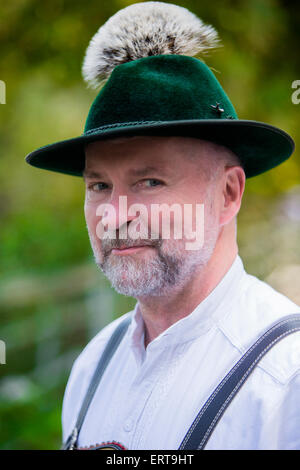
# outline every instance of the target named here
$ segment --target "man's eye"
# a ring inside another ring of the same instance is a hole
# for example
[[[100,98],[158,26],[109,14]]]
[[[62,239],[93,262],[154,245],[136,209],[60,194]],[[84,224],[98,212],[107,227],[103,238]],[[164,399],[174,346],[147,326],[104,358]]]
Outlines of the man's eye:
[[[163,183],[159,180],[155,179],[148,179],[143,181],[146,183],[150,183],[151,184],[145,186],[152,187],[157,186],[162,184]]]
[[[92,184],[89,188],[90,190],[98,192],[102,191],[107,188],[107,184],[100,182],[101,183],[96,183]]]

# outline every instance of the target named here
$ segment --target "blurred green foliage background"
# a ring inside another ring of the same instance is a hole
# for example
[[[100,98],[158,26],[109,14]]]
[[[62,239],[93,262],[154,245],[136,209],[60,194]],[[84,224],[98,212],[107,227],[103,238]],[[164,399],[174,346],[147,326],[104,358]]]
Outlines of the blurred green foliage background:
[[[0,316],[0,338],[6,342],[6,364],[0,366],[0,449],[58,449],[61,442],[61,408],[64,389],[73,361],[89,340],[108,322],[133,308],[136,300],[117,295],[94,264],[83,213],[84,186],[81,178],[35,169],[24,162],[25,155],[39,146],[81,134],[89,108],[97,93],[86,89],[81,76],[81,66],[85,50],[93,34],[116,11],[135,2],[120,0],[106,2],[74,0],[11,0],[0,4],[1,79],[6,83],[6,104],[0,104]],[[300,272],[300,184],[299,126],[300,106],[292,103],[292,81],[300,80],[299,27],[300,22],[299,3],[282,0],[248,0],[180,1],[176,4],[186,7],[202,18],[204,22],[213,24],[219,32],[223,45],[206,60],[229,95],[236,108],[240,118],[264,121],[282,128],[293,136],[296,142],[296,152],[288,161],[269,172],[248,180],[238,221],[238,238],[241,256],[248,272],[265,280],[300,304],[299,282]]]

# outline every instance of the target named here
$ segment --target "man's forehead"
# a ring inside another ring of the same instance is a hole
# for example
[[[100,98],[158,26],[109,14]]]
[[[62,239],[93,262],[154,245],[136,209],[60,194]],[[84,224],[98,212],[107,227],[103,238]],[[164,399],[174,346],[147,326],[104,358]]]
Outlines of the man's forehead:
[[[166,145],[172,139],[148,138],[115,139],[111,141],[106,141],[94,142],[86,146],[85,151],[85,168],[83,174],[84,177],[96,177],[102,175],[104,172],[120,168],[125,172],[133,176],[146,176],[151,173],[158,172],[161,174],[167,174],[171,173],[174,166],[173,164],[176,157],[180,152],[179,146],[176,148]]]
[[[160,163],[156,165],[155,164],[151,165],[146,165],[141,162],[138,166],[131,167],[129,166],[125,171],[128,176],[142,177],[157,173],[165,175],[169,173],[171,169],[166,167]],[[105,176],[105,170],[101,164],[101,159],[100,159],[98,167],[86,167],[83,173],[83,178],[97,178]]]
[[[90,178],[103,176],[106,171],[114,171],[118,168],[130,176],[146,176],[155,173],[166,176],[178,171],[178,165],[187,167],[188,162],[199,163],[204,157],[211,143],[199,139],[183,137],[167,136],[169,137],[147,136],[134,136],[136,137],[110,139],[102,141],[93,142],[87,145],[85,149],[85,168],[83,174],[83,178]],[[185,171],[182,167],[180,171]]]

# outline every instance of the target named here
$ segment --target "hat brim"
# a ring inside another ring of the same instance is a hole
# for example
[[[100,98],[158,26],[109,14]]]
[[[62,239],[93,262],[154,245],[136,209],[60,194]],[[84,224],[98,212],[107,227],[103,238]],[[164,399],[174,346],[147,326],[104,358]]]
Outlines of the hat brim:
[[[176,136],[191,137],[211,141],[228,148],[238,156],[244,169],[247,178],[260,174],[278,165],[287,159],[293,153],[295,145],[293,139],[286,133],[280,129],[265,123],[250,120],[221,119],[217,120],[196,120],[132,123],[122,123],[101,127],[81,136],[58,142],[39,148],[26,156],[25,161],[34,167],[81,177],[85,166],[85,147],[88,143],[99,140],[130,136]]]

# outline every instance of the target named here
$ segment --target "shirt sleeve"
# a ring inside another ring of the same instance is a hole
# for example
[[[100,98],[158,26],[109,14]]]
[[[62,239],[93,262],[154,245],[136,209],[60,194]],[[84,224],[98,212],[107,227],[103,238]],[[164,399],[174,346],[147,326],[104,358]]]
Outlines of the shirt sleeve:
[[[293,377],[285,387],[285,390],[279,402],[273,409],[271,414],[268,419],[264,422],[263,431],[259,448],[263,450],[300,450],[300,371],[293,376]]]
[[[284,450],[300,450],[300,370],[288,384],[284,400],[281,407],[281,413],[278,448]]]

